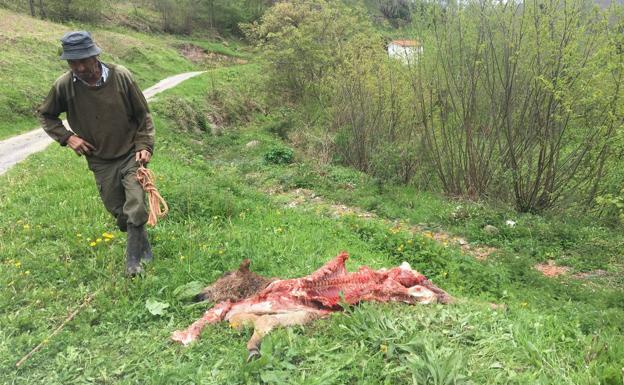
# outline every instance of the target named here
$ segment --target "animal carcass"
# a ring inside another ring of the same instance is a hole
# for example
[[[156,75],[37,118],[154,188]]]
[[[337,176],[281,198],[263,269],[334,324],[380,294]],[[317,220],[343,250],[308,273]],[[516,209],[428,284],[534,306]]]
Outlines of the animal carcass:
[[[205,289],[204,293],[222,292],[214,287],[233,287],[235,292],[248,294],[239,286],[245,281],[238,278],[249,276],[254,282],[252,286],[258,288],[259,292],[241,300],[236,296],[216,296],[223,300],[207,311],[204,316],[184,330],[173,332],[171,339],[186,345],[196,340],[204,325],[225,320],[237,328],[253,324],[254,332],[247,345],[250,359],[259,354],[259,348],[262,337],[278,326],[300,325],[342,309],[341,303],[354,304],[364,301],[419,303],[425,304],[434,302],[449,303],[452,299],[447,293],[434,285],[423,275],[414,270],[405,261],[401,266],[390,269],[373,270],[365,266],[361,267],[355,272],[347,272],[345,266],[348,254],[344,252],[310,275],[302,278],[274,280],[258,276],[248,271],[248,262],[244,262],[237,272],[227,275],[235,278],[235,284],[231,285],[226,277],[222,278],[211,287]]]

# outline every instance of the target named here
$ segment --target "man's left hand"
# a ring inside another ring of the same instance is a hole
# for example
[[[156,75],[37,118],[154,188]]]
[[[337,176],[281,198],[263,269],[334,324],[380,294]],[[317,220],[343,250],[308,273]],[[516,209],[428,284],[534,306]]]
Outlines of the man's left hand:
[[[136,151],[135,159],[139,164],[145,165],[150,161],[152,154],[147,150]]]

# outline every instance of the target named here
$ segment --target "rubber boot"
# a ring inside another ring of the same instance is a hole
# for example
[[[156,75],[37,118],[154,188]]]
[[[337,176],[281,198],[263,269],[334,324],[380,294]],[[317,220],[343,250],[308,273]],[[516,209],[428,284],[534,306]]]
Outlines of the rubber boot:
[[[147,231],[144,226],[140,226],[141,232],[141,236],[142,250],[141,257],[142,261],[146,262],[147,263],[151,262],[153,260],[153,256],[151,246],[149,242]]]
[[[126,262],[126,276],[132,277],[143,273],[143,269],[141,265],[141,260],[143,248],[141,226],[138,227],[128,224],[127,231],[128,236],[127,237]]]

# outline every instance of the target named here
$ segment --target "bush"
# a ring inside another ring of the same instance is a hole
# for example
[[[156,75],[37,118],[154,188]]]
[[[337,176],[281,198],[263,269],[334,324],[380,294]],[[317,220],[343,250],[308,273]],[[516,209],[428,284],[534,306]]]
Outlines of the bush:
[[[293,162],[294,155],[294,151],[290,148],[286,147],[274,147],[264,154],[264,159],[267,163],[278,164],[289,164]]]

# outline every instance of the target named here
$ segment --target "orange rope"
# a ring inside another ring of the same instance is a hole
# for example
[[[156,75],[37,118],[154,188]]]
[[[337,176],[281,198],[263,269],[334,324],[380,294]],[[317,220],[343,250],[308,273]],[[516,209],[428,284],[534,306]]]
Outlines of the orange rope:
[[[167,213],[169,209],[167,204],[156,188],[154,182],[154,174],[142,165],[137,170],[137,174],[136,176],[144,191],[148,194],[149,210],[149,215],[147,223],[152,226],[155,226],[158,218],[163,218]]]

